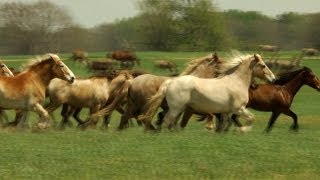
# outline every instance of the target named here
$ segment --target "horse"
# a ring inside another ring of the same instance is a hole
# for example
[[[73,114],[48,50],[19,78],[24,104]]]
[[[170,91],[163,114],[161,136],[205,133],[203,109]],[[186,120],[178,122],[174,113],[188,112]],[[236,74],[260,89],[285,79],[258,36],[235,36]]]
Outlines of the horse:
[[[34,127],[40,129],[44,129],[48,127],[48,112],[43,108],[42,103],[45,99],[45,94],[46,88],[51,80],[55,78],[59,78],[71,83],[75,82],[75,77],[73,73],[60,59],[58,55],[54,54],[48,54],[43,57],[37,61],[33,62],[32,60],[28,66],[27,64],[24,71],[19,74],[15,76],[11,77],[0,76],[0,107],[7,109],[17,109],[21,110],[22,120],[26,116],[28,111],[33,111],[37,113],[40,117],[39,121],[35,125]]]
[[[90,109],[90,115],[94,113],[99,110],[102,106],[106,104],[113,92],[119,91],[119,89],[123,88],[124,83],[123,82],[131,78],[131,75],[125,72],[121,72],[114,78],[106,76],[93,76],[89,78],[85,79],[78,79],[74,84],[68,84],[64,81],[57,79],[52,80],[48,87],[48,94],[50,102],[46,107],[49,113],[52,112],[61,105],[63,104],[63,108],[61,114],[64,117],[60,124],[60,128],[64,128],[66,123],[68,123],[69,116],[75,111],[74,117],[77,121],[80,127],[85,127],[87,123],[85,123],[77,116],[83,107]],[[94,122],[95,125],[98,122]]]
[[[301,50],[302,54],[309,56],[316,56],[318,54],[319,50],[314,48],[304,48]]]
[[[135,62],[136,63],[139,65],[140,65],[140,61],[139,60],[133,52],[126,50],[118,50],[116,51],[115,51],[110,54],[109,53],[105,56],[108,58],[111,58],[115,60],[120,61],[120,66],[123,67],[133,67]]]
[[[267,84],[259,85],[255,88],[251,88],[249,92],[249,102],[247,105],[247,107],[260,111],[273,112],[268,122],[265,132],[270,132],[275,122],[280,114],[285,114],[293,119],[293,123],[290,128],[290,129],[297,132],[299,128],[297,115],[290,109],[294,98],[297,93],[303,85],[307,85],[312,88],[320,92],[320,81],[312,71],[309,67],[304,67],[300,69],[295,71],[294,71],[281,74],[279,78],[272,84]],[[233,117],[234,119],[237,117]]]
[[[261,50],[266,51],[274,52],[279,51],[279,50],[278,46],[270,45],[260,45],[258,46]]]
[[[72,56],[70,58],[71,60],[83,62],[81,61],[87,61],[88,59],[88,54],[85,50],[81,49],[76,49],[72,51]]]
[[[158,61],[154,61],[154,66],[161,69],[167,69],[171,72],[175,72],[179,71],[177,69],[177,64],[176,64],[173,62],[165,60],[156,60]]]
[[[255,54],[253,55],[245,55],[237,56],[230,61],[223,63],[220,67],[221,76],[220,74],[218,78],[210,78],[206,79],[188,75],[166,80],[160,87],[158,91],[147,103],[147,109],[143,114],[139,116],[139,120],[146,122],[146,128],[150,126],[152,118],[165,97],[169,110],[165,115],[162,127],[170,128],[174,126],[184,109],[188,106],[197,111],[197,112],[208,113],[221,113],[224,120],[229,114],[234,114],[243,115],[247,120],[247,125],[250,127],[254,118],[253,114],[246,109],[246,105],[249,99],[248,91],[252,77],[255,76],[266,79],[271,82],[275,79],[274,75],[264,63],[260,55]],[[243,131],[248,128],[242,128]]]

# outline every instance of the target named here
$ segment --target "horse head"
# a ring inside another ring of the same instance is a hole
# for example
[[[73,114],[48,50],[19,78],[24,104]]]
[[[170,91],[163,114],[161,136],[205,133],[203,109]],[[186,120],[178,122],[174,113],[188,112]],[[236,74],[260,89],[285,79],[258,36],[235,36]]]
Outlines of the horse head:
[[[55,63],[53,69],[52,68],[54,75],[58,78],[60,78],[69,82],[73,83],[75,79],[75,75],[73,73],[62,61],[59,57],[58,55],[54,54],[48,54],[54,62]]]
[[[320,91],[320,81],[317,77],[312,71],[310,68],[306,67],[304,67],[303,70],[303,83],[319,91]]]
[[[252,58],[253,58],[251,65],[253,68],[253,75],[258,78],[266,80],[270,82],[273,82],[275,80],[275,76],[262,59],[262,57],[258,54],[254,54]]]

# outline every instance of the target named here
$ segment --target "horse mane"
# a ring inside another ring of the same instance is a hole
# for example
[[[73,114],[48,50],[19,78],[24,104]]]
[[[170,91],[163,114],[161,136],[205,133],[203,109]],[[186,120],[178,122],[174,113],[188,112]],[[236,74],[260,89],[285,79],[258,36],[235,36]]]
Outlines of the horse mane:
[[[231,59],[223,62],[222,63],[217,71],[219,75],[219,77],[227,75],[231,73],[245,60],[251,57],[253,55],[243,54],[238,51],[232,51],[231,54],[229,54],[227,59]]]
[[[293,76],[294,77],[303,71],[309,71],[310,73],[311,69],[307,67],[303,67],[303,68],[293,71],[289,72],[285,72],[278,75],[278,77],[274,82],[274,84],[280,85],[284,85],[285,84],[289,81],[292,80]]]
[[[180,76],[187,75],[191,74],[196,68],[205,62],[207,62],[207,60],[212,59],[212,54],[211,54],[207,55],[207,56],[195,59],[189,62],[187,67],[180,75]]]
[[[26,71],[31,69],[31,68],[36,66],[42,63],[43,63],[48,60],[52,58],[49,54],[47,54],[43,56],[38,56],[32,59],[28,60],[28,62],[23,65],[22,64],[22,68]]]

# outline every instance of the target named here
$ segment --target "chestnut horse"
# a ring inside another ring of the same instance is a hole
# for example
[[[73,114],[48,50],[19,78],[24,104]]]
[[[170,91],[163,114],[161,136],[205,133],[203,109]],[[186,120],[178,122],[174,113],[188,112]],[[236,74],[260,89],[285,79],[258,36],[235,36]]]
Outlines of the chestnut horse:
[[[10,69],[8,68],[4,62],[0,60],[0,76],[5,76],[10,77],[14,76]],[[6,122],[8,119],[6,114],[4,110],[0,108],[0,124],[3,124],[5,119]]]
[[[43,108],[42,103],[45,99],[45,94],[46,88],[51,80],[55,78],[60,78],[67,81],[71,83],[75,81],[75,77],[73,73],[60,59],[57,55],[53,54],[48,54],[41,59],[28,65],[25,70],[21,73],[15,76],[11,77],[0,76],[0,107],[7,109],[17,109],[21,110],[22,118],[25,117],[28,111],[34,111],[41,117],[35,127],[41,129],[48,128],[48,112]]]

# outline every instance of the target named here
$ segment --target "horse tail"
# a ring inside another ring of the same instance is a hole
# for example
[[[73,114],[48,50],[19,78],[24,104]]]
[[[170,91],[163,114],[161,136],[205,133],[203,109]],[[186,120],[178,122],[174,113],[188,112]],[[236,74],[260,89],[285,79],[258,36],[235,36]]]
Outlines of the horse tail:
[[[166,95],[167,91],[169,86],[172,81],[173,80],[169,79],[162,84],[156,94],[151,97],[146,104],[144,109],[148,109],[140,115],[138,117],[138,121],[143,122],[145,122],[146,126],[146,128],[150,127],[152,119],[157,111]]]
[[[121,81],[116,88],[111,89],[108,100],[105,107],[101,109],[92,115],[93,118],[109,115],[110,115],[110,113],[118,107],[126,100],[129,88],[131,85],[132,81],[132,77],[130,77],[126,76],[125,79],[122,79],[122,83]]]

